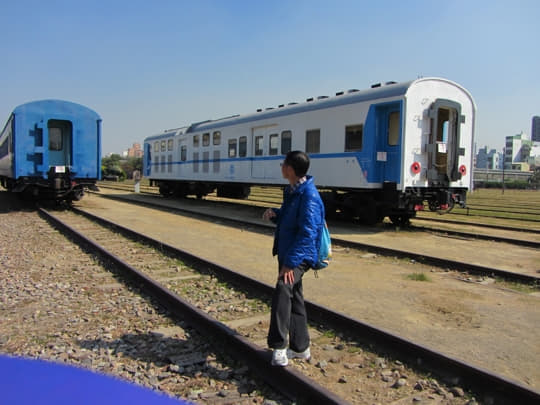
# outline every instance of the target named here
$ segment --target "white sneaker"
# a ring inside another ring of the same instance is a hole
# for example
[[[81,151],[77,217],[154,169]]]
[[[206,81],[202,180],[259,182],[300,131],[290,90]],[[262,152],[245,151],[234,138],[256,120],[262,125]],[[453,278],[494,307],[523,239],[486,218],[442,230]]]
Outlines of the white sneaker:
[[[273,352],[271,364],[274,366],[287,366],[288,364],[287,349],[274,349]]]
[[[290,349],[287,349],[287,357],[288,359],[292,359],[297,358],[305,360],[309,360],[311,357],[310,351],[310,347],[307,348],[307,349],[302,352],[296,352]]]

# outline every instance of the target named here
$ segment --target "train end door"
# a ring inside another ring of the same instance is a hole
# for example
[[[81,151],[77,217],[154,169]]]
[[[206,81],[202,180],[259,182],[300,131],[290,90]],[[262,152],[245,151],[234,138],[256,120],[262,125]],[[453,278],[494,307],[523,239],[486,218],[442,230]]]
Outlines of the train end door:
[[[143,158],[144,166],[144,176],[149,177],[151,174],[151,167],[152,161],[151,156],[152,146],[149,142],[144,145],[144,160]]]
[[[71,121],[63,120],[56,120],[50,119],[47,124],[48,130],[48,147],[49,167],[61,167],[72,166],[72,151],[73,137],[72,139],[73,127]]]

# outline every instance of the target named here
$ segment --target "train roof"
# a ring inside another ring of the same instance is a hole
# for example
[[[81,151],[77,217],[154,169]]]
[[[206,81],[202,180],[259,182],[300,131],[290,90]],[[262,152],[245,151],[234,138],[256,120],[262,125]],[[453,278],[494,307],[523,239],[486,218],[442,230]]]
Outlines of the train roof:
[[[90,116],[94,116],[95,120],[101,120],[101,117],[93,110],[83,105],[64,100],[50,99],[39,100],[21,104],[14,109],[13,114],[16,115],[26,113],[47,113],[54,112],[58,114],[63,114],[70,115],[79,114],[82,112]]]
[[[464,88],[449,80],[435,77],[430,77],[398,83],[394,82],[379,83],[374,85],[368,89],[360,90],[353,89],[346,92],[338,92],[335,96],[329,97],[324,96],[315,98],[308,98],[305,102],[299,103],[295,103],[283,104],[278,107],[259,110],[255,113],[243,115],[235,115],[214,120],[209,120],[192,124],[187,127],[182,127],[179,132],[165,131],[159,134],[148,137],[147,140],[153,140],[173,135],[187,133],[195,133],[249,122],[276,118],[282,116],[350,104],[372,100],[404,96],[412,85],[417,82],[434,80],[449,83],[460,88],[468,94],[474,104],[472,98],[468,92]]]
[[[331,97],[327,97],[323,96],[315,98],[308,98],[305,102],[299,103],[291,103],[274,108],[269,108],[247,115],[229,117],[212,121],[207,121],[200,123],[192,124],[186,132],[196,132],[210,130],[216,128],[234,125],[257,120],[270,119],[282,116],[316,110],[334,107],[375,99],[399,96],[405,93],[411,83],[410,81],[401,83],[389,82],[383,85],[379,84],[369,89],[363,90],[359,90],[353,89]]]

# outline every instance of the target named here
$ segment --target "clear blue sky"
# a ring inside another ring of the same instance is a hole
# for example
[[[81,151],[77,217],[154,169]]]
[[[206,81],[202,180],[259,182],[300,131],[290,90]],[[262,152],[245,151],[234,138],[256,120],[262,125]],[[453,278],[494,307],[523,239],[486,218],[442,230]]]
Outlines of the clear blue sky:
[[[258,109],[353,88],[363,89],[382,81],[407,81],[422,76],[439,76],[458,82],[471,92],[478,107],[477,144],[502,149],[504,137],[523,131],[530,135],[532,115],[540,115],[540,2],[536,0],[459,0],[453,1],[397,0],[365,1],[326,0],[253,1],[215,0],[86,0],[2,0],[0,32],[0,118],[2,127],[15,106],[29,101],[48,98],[64,99],[87,105],[103,117],[103,154],[120,152],[149,135],[198,121],[254,112]]]

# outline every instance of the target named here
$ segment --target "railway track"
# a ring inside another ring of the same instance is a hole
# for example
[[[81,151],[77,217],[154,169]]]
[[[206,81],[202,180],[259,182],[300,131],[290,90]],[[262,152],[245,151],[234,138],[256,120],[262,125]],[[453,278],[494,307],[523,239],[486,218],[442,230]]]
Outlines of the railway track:
[[[451,224],[498,230],[511,231],[521,233],[529,232],[533,234],[540,234],[540,229],[528,228],[515,226],[491,224],[436,217],[421,214],[413,219],[413,226],[420,230],[435,231],[459,237],[481,239],[509,243],[519,246],[540,247],[540,243],[526,239],[505,237],[479,232],[469,232],[450,230],[444,228],[434,229],[434,227],[429,227],[415,226],[414,221],[420,221]],[[240,200],[217,198],[213,195],[209,195],[206,199],[219,201],[223,203],[250,205],[265,207],[269,205],[279,206],[281,202],[281,193],[280,188],[272,187],[254,190],[248,200]],[[100,187],[125,191],[133,191],[133,187],[127,185],[100,183]],[[144,187],[141,186],[142,194],[159,195],[157,188],[148,186]]]
[[[346,247],[363,250],[382,255],[409,259],[443,268],[454,269],[459,271],[487,277],[499,277],[509,281],[524,283],[535,285],[540,285],[540,276],[498,269],[456,260],[452,260],[431,255],[421,254],[400,249],[381,246],[370,243],[364,243],[343,238],[339,238],[334,235],[331,237],[334,244]],[[226,220],[237,224],[253,226],[266,230],[273,229],[273,225],[265,224],[258,221],[252,221],[244,219],[232,218],[226,218],[218,214],[210,214],[184,208],[165,206],[158,202],[148,201],[138,201],[128,200],[117,196],[105,195],[100,194],[101,197],[116,199],[161,209],[170,210],[192,214],[200,215],[210,218],[221,220]],[[533,241],[519,240],[513,240],[506,238],[499,238],[486,236],[485,239],[531,247],[537,247],[539,244]],[[480,238],[482,237],[472,233],[442,230],[442,229],[435,232],[445,233],[466,238]]]
[[[177,251],[172,248],[125,229],[89,216],[81,211],[58,213],[53,213],[41,208],[38,212],[56,227],[86,249],[100,256],[102,260],[111,263],[158,301],[170,314],[193,325],[202,335],[211,336],[213,341],[218,343],[218,349],[255,370],[266,381],[287,397],[294,399],[302,398],[311,403],[343,404],[348,402],[291,368],[270,367],[270,352],[262,349],[245,338],[228,326],[241,314],[243,318],[267,313],[267,309],[264,303],[232,288],[209,288],[208,283],[218,284],[220,280],[213,275],[216,271],[221,273],[227,270],[186,253]],[[166,251],[187,261],[193,266],[199,268],[202,272],[197,272],[182,264],[176,265],[176,271],[171,266],[171,258],[159,252]],[[225,278],[230,282],[246,282],[230,272]],[[152,245],[154,249],[144,249],[138,241]],[[130,235],[131,239],[123,237],[110,227]],[[215,292],[206,297],[205,291]],[[221,320],[216,319],[216,313]]]
[[[304,398],[308,403],[345,403],[346,399],[341,398],[333,392],[340,382],[323,387],[304,375],[322,366],[300,364],[292,367],[282,368],[270,366],[270,352],[263,350],[249,339],[259,336],[261,331],[257,329],[262,315],[267,316],[267,302],[272,291],[272,287],[205,260],[136,233],[128,229],[79,210],[62,214],[62,218],[41,208],[40,213],[60,229],[86,248],[96,252],[122,270],[152,294],[170,313],[191,323],[203,334],[209,334],[228,348],[227,353],[237,353],[245,363],[271,385],[281,390],[289,398]],[[348,344],[358,348],[355,339],[360,339],[399,358],[396,364],[421,364],[424,369],[445,377],[455,384],[459,383],[484,396],[485,400],[497,403],[537,403],[540,399],[540,394],[520,384],[439,353],[417,344],[310,302],[306,302],[311,322],[329,327],[349,336]],[[181,265],[180,271],[172,275],[162,270],[170,266],[170,257],[180,258],[190,266]],[[144,272],[134,266],[148,261],[149,254],[153,263],[160,260],[166,260],[161,265],[145,266]],[[158,250],[151,252],[140,246],[141,242]],[[207,288],[207,283],[221,283],[219,288]],[[162,259],[159,252],[166,252],[169,257]],[[205,294],[205,291],[220,291],[216,294]],[[135,253],[141,250],[144,260]],[[108,244],[110,248],[103,248],[102,243]],[[250,327],[244,330],[240,325],[246,325]],[[119,233],[129,238],[121,239]]]

